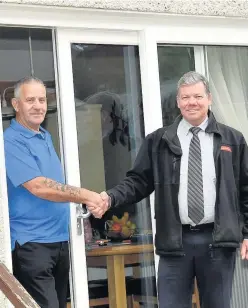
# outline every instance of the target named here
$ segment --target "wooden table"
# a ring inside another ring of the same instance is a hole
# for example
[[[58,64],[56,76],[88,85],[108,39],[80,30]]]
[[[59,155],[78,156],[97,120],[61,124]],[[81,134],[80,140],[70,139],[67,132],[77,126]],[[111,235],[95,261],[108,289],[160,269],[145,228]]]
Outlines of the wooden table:
[[[103,247],[97,247],[87,251],[86,253],[87,257],[87,265],[89,266],[98,264],[100,267],[103,263],[103,258],[106,258],[107,272],[108,279],[109,305],[110,308],[126,308],[127,306],[126,292],[125,275],[125,264],[131,264],[140,263],[141,259],[145,259],[149,260],[153,259],[153,244],[125,244],[116,246],[114,245]]]

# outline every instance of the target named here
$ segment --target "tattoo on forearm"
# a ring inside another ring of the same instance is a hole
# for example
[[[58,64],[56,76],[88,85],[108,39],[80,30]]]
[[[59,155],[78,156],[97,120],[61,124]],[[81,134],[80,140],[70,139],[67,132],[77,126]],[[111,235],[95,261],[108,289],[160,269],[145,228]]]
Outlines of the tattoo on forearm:
[[[76,196],[74,197],[80,196],[80,188],[79,188],[65,184],[60,183],[53,180],[49,179],[46,178],[43,182],[44,183],[46,187],[52,188],[58,191],[67,192],[72,196]]]

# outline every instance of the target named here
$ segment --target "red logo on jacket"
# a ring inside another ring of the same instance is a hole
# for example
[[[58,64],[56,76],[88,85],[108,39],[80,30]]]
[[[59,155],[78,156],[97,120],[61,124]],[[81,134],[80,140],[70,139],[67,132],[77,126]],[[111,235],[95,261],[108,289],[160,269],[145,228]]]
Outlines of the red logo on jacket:
[[[225,145],[221,146],[221,150],[229,152],[233,152],[232,151],[231,147],[227,146],[223,146]]]

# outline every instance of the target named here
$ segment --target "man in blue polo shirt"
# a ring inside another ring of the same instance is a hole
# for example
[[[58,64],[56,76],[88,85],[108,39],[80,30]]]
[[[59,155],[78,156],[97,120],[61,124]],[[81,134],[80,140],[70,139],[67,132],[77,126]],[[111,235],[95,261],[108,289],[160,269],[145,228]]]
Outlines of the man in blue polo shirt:
[[[4,133],[5,152],[8,192],[13,264],[13,272],[16,277],[42,308],[65,308],[69,268],[68,242],[69,238],[68,228],[69,224],[69,209],[68,202],[82,203],[86,204],[95,217],[100,218],[108,206],[97,193],[81,188],[65,185],[61,164],[53,146],[51,135],[39,125],[44,121],[47,109],[46,89],[42,81],[36,78],[29,77],[23,79],[16,84],[12,104],[16,112],[16,119],[11,120],[11,125]]]

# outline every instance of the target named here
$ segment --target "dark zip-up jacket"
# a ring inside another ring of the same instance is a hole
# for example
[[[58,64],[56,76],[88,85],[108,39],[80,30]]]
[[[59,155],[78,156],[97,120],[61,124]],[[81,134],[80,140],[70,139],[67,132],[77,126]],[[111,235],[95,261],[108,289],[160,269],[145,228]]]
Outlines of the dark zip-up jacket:
[[[126,177],[120,184],[106,192],[111,196],[112,206],[117,206],[135,203],[150,195],[155,190],[155,206],[156,234],[155,239],[156,253],[159,255],[184,255],[182,240],[182,225],[180,220],[178,198],[180,178],[180,167],[182,152],[179,140],[177,136],[177,127],[182,118],[178,117],[172,125],[157,130],[146,137],[140,149],[132,169],[128,172]],[[214,157],[216,173],[216,191],[215,218],[213,234],[213,246],[218,247],[238,247],[243,238],[248,238],[248,150],[247,145],[243,136],[240,132],[232,128],[217,122],[210,111],[206,133],[214,133]]]

